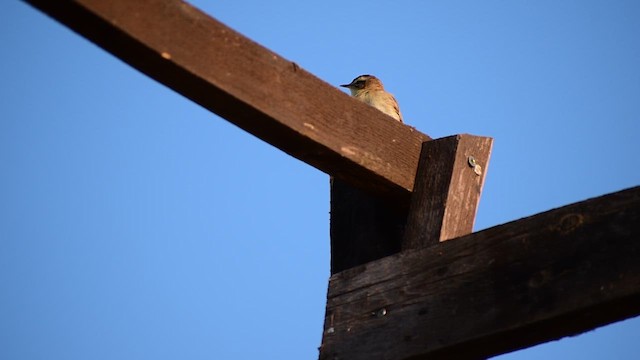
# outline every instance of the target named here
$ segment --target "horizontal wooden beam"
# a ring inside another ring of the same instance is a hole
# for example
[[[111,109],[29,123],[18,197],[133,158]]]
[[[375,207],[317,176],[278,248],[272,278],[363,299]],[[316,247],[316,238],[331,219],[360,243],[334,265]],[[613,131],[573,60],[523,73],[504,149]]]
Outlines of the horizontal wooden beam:
[[[376,195],[400,198],[407,204],[413,185],[422,143],[430,138],[410,127],[399,123],[375,109],[355,100],[333,86],[322,81],[292,62],[261,46],[188,4],[178,0],[79,0],[75,1],[51,0],[25,0],[31,4],[147,75],[283,151],[331,175]]]
[[[640,186],[574,204],[424,248],[406,251],[331,276],[320,359],[479,359],[581,332],[606,324],[640,314]]]

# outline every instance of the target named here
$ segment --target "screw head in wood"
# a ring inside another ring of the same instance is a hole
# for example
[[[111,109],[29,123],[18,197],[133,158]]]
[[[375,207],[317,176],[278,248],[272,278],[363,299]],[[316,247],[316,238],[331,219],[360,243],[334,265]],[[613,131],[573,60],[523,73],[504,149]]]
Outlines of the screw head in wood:
[[[473,170],[476,175],[480,176],[482,173],[482,168],[478,163],[476,159],[472,156],[469,156],[468,159],[468,164]]]
[[[387,312],[386,308],[382,308],[374,312],[373,313],[374,316],[379,318],[384,316],[388,313]]]

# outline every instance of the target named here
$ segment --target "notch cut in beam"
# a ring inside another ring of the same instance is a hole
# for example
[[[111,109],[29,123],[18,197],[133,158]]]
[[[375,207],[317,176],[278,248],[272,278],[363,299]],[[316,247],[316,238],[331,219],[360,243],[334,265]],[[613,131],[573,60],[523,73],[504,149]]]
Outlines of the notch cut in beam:
[[[25,0],[30,4],[54,18],[145,74],[285,152],[335,177],[375,195],[396,200],[407,206],[414,181],[421,144],[431,138],[410,127],[399,123],[377,110],[358,101],[302,69],[296,64],[257,44],[185,2],[177,0],[79,0],[73,1]]]
[[[484,358],[583,332],[593,328],[640,314],[640,186],[566,206],[425,248],[405,251],[331,276],[320,359],[472,359]]]

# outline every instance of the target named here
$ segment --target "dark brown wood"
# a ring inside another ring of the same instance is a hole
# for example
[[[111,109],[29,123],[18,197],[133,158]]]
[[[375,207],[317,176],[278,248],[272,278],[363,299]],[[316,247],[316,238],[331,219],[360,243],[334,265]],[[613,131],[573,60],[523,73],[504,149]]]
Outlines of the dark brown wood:
[[[432,246],[403,252],[333,275],[330,280],[327,308],[320,359],[474,359],[487,357],[585,331],[606,324],[640,314],[640,186],[567,206]]]
[[[331,251],[331,270],[332,274],[375,260],[394,254],[400,251],[404,227],[407,217],[407,209],[391,206],[386,202],[346,183],[333,178],[331,182],[330,227]]]
[[[423,144],[410,210],[391,206],[381,199],[338,180],[333,180],[331,188],[331,274],[397,253],[402,249],[417,248],[471,233],[489,159],[492,143],[491,138],[468,135],[456,135],[440,139],[429,141]],[[469,165],[469,157],[474,157],[475,168]],[[408,230],[405,234],[405,223]]]
[[[259,45],[186,3],[178,0],[80,0],[76,1],[26,0],[31,4],[147,75],[285,152],[335,177],[378,196],[401,200],[407,207],[415,176],[421,145],[429,137],[352,98],[335,87],[320,80],[294,63]]]
[[[403,250],[419,248],[472,233],[478,205],[487,170],[493,139],[463,134],[447,137],[426,142],[423,144],[402,247]]]

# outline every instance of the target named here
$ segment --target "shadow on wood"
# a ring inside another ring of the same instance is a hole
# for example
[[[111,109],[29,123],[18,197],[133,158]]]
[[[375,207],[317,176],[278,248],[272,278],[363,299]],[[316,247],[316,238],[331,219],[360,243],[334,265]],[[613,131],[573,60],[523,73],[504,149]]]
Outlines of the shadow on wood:
[[[390,201],[336,179],[332,179],[331,190],[331,274],[397,253],[403,249],[417,248],[455,237],[471,233],[489,160],[492,143],[492,138],[474,136],[464,134],[423,142],[414,190],[409,201]],[[468,165],[473,157],[473,166]]]
[[[331,274],[336,273],[370,261],[376,260],[396,253],[400,251],[408,209],[391,205],[387,202],[368,193],[336,179],[331,179],[331,220],[330,228],[331,250]]]

